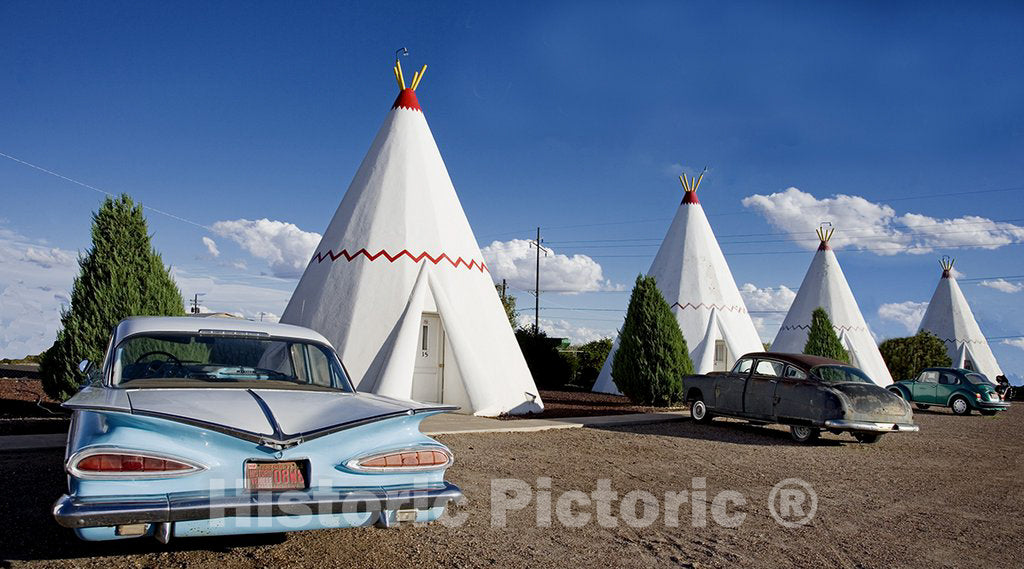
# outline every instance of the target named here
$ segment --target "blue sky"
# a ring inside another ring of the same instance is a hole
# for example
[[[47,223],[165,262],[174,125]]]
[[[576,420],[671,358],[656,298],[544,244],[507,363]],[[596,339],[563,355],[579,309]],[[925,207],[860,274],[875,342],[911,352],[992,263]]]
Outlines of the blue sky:
[[[936,286],[940,255],[956,256],[966,295],[1004,368],[1024,372],[1024,347],[1001,343],[1024,333],[1024,200],[1024,33],[1024,4],[1008,2],[977,5],[937,3],[534,3],[195,4],[6,2],[0,13],[0,151],[110,192],[126,191],[146,204],[216,230],[149,212],[155,245],[174,268],[185,293],[206,292],[208,307],[251,314],[282,311],[311,235],[323,231],[397,92],[390,68],[395,48],[410,47],[406,68],[430,65],[418,95],[480,244],[530,238],[539,224],[555,253],[549,273],[579,293],[544,296],[548,329],[582,339],[615,331],[628,295],[619,289],[648,267],[681,197],[677,174],[710,167],[699,194],[736,278],[765,311],[785,308],[781,287],[797,288],[810,261],[814,229],[822,220],[836,222],[839,257],[866,318],[879,338],[905,334]],[[102,195],[0,156],[0,265],[0,358],[46,342],[75,269],[69,259],[88,246],[89,215]],[[792,210],[767,212],[758,198],[783,192]],[[783,314],[764,312],[759,323],[768,340]],[[505,276],[522,286],[526,274]],[[214,257],[202,237],[216,244]]]

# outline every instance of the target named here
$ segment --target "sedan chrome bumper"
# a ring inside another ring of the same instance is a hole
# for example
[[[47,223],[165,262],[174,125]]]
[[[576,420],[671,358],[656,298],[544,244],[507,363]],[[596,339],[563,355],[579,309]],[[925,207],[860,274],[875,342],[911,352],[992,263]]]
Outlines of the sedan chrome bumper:
[[[435,487],[408,489],[379,489],[307,490],[278,492],[241,492],[216,495],[205,493],[170,494],[155,496],[131,497],[113,496],[88,498],[64,495],[54,504],[53,515],[59,524],[68,528],[82,528],[202,520],[230,517],[261,517],[299,515],[318,515],[412,509],[424,510],[447,505],[451,501],[460,499],[462,494],[458,487],[446,482]]]
[[[888,423],[846,420],[826,420],[825,427],[829,429],[886,433],[895,432],[915,432],[919,431],[919,426],[911,423]]]

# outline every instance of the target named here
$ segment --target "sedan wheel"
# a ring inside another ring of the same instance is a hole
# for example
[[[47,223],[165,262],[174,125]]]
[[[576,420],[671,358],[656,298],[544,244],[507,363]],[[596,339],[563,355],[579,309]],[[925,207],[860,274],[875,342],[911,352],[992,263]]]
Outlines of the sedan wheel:
[[[959,396],[952,401],[951,406],[953,412],[957,415],[969,415],[971,411],[968,401],[964,398]]]
[[[791,436],[796,442],[805,443],[813,441],[819,438],[820,434],[819,430],[811,427],[794,425],[790,427]]]
[[[699,423],[707,423],[711,421],[712,417],[711,413],[707,409],[705,402],[701,399],[692,401],[690,410],[692,419]]]
[[[870,433],[858,432],[853,434],[858,442],[866,444],[873,444],[878,442],[882,438],[883,434],[879,433]]]

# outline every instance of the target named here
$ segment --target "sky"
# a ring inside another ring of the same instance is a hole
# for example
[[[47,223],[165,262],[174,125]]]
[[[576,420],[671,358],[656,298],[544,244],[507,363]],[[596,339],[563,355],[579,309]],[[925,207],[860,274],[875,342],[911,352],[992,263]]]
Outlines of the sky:
[[[88,249],[90,216],[107,193],[128,193],[146,205],[153,241],[187,297],[200,292],[205,308],[273,319],[279,314],[397,93],[391,69],[396,48],[407,47],[406,70],[429,66],[417,93],[472,227],[496,279],[506,278],[531,323],[533,263],[528,243],[539,227],[550,254],[541,261],[541,328],[580,341],[615,334],[634,278],[648,269],[682,196],[678,175],[707,169],[699,196],[763,339],[771,341],[818,245],[813,230],[826,220],[838,228],[832,242],[861,309],[878,340],[914,332],[940,275],[939,257],[955,256],[963,290],[1006,373],[1019,378],[1024,368],[1024,74],[1024,3],[803,2],[271,3],[2,2],[0,6],[0,351],[0,357],[21,357],[51,344],[77,268],[75,258]]]

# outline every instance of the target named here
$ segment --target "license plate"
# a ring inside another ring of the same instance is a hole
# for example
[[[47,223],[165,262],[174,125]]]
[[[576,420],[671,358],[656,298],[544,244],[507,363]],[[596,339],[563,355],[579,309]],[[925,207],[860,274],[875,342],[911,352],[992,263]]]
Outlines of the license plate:
[[[249,490],[291,490],[307,488],[305,464],[295,461],[283,461],[281,462],[247,462],[245,466],[246,484]]]

